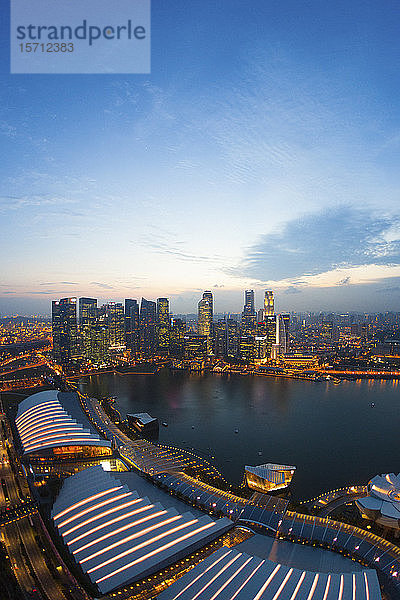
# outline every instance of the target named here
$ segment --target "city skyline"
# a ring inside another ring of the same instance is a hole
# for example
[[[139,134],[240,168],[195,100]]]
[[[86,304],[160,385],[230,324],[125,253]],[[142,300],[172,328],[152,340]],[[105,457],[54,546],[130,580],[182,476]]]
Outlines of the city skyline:
[[[217,305],[232,312],[241,306],[243,289],[275,290],[281,312],[310,310],[383,312],[398,309],[400,297],[399,131],[398,72],[400,15],[393,1],[380,6],[373,2],[301,3],[290,0],[279,4],[257,0],[249,7],[241,0],[233,0],[228,7],[196,0],[183,8],[181,2],[152,0],[152,75],[84,75],[52,76],[10,75],[6,48],[1,59],[0,145],[2,150],[0,189],[2,276],[0,283],[0,313],[49,314],[50,299],[75,296],[96,297],[102,302],[136,298],[168,297],[176,313],[194,312],[200,291],[211,289]],[[7,9],[3,7],[2,34],[7,39]]]

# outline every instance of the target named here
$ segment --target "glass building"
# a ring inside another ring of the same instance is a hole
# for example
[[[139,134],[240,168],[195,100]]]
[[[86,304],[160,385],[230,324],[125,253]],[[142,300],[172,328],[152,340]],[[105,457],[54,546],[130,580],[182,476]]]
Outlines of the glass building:
[[[77,325],[77,298],[64,298],[57,301],[52,301],[52,324],[53,346],[53,357],[56,363],[62,365],[68,365],[79,358],[78,330]]]
[[[140,350],[143,355],[147,357],[153,356],[156,352],[157,346],[157,336],[156,325],[157,321],[156,308],[156,303],[142,298],[140,310]]]
[[[211,291],[205,291],[202,298],[198,304],[198,334],[202,336],[206,336],[207,340],[207,353],[210,354],[212,353],[212,342],[213,320],[213,297]]]
[[[139,343],[140,339],[139,332],[139,306],[137,300],[133,299],[125,299],[125,341],[127,349],[131,350],[131,352],[136,354],[139,350]]]
[[[169,306],[169,302],[168,298],[157,298],[157,341],[158,351],[160,354],[167,355],[169,354],[170,338],[170,325]]]

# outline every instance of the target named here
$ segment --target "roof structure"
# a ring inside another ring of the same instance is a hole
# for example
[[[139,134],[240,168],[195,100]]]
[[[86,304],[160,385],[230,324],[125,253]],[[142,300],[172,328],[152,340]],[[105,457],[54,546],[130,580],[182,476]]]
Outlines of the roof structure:
[[[158,420],[157,419],[157,418],[152,417],[152,416],[145,412],[146,413],[140,413],[130,414],[132,413],[127,414],[128,417],[132,417],[137,419],[141,421],[144,424],[151,423]]]
[[[236,550],[222,547],[187,573],[170,587],[158,596],[160,600],[234,600],[375,600],[382,599],[376,571],[369,570],[340,574],[319,573],[304,571],[249,555]]]
[[[101,438],[87,418],[81,407],[76,393],[65,393],[54,390],[49,390],[34,394],[23,400],[19,405],[15,422],[25,454],[38,453],[54,448],[66,446],[97,446],[111,449],[111,442]]]
[[[396,528],[400,528],[400,474],[396,475],[393,473],[375,476],[368,484],[369,492],[368,496],[358,499],[357,504],[364,513],[371,518],[374,518],[383,524],[389,526]]]
[[[160,492],[155,494],[156,500],[140,494],[134,487],[135,481],[139,483],[138,488],[143,490],[138,475],[131,473],[120,479],[116,473],[105,472],[100,465],[79,472],[65,480],[51,513],[55,526],[74,559],[103,594],[140,579],[173,563],[208,543],[232,527],[233,523],[227,518],[215,520],[206,515],[187,511],[183,503],[177,508],[177,500],[169,508],[159,502]],[[164,494],[166,505],[170,504],[168,495]]]

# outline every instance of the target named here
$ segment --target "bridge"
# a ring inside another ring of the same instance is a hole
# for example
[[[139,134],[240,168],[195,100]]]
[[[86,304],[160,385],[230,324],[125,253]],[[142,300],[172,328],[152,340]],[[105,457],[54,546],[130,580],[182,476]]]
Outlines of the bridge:
[[[368,490],[367,486],[359,486],[355,485],[336,489],[322,494],[310,500],[300,502],[301,506],[317,511],[319,516],[326,516],[338,507],[358,499],[364,497],[368,494]]]

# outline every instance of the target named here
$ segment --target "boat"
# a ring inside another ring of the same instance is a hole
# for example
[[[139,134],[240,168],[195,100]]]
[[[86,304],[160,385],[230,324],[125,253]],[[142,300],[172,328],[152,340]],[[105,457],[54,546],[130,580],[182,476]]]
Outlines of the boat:
[[[168,427],[168,423],[166,422],[162,422],[162,426],[167,427]]]
[[[235,433],[239,433],[239,429],[236,428],[234,431]]]

